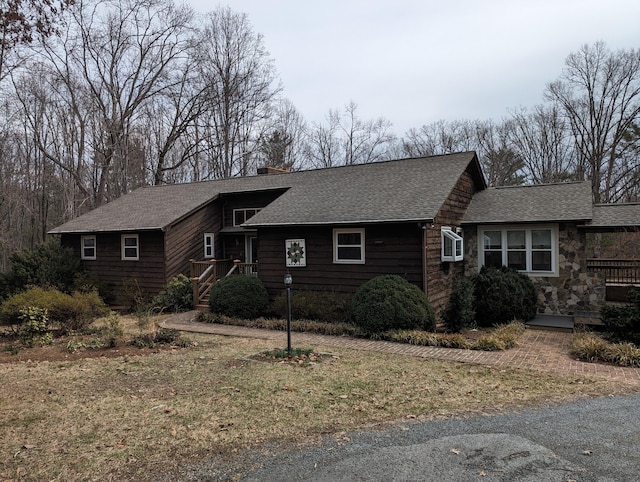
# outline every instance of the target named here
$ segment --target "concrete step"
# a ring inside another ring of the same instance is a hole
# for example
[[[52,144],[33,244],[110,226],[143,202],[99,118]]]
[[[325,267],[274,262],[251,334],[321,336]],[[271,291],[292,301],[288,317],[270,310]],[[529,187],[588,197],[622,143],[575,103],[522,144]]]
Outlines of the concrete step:
[[[534,318],[526,323],[526,327],[529,329],[533,329],[550,331],[569,332],[573,332],[574,328],[574,321],[572,316],[554,315],[547,315],[539,314]]]

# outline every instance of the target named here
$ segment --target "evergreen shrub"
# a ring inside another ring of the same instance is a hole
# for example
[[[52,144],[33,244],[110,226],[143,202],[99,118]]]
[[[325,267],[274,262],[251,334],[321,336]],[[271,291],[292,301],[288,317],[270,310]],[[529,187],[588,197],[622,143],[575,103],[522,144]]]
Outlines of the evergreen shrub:
[[[31,251],[16,252],[10,256],[10,270],[4,274],[3,289],[7,296],[21,291],[28,287],[34,286],[47,287],[53,287],[65,293],[71,293],[78,288],[79,281],[86,279],[80,260],[74,253],[72,249],[63,247],[56,241],[51,241],[38,245]]]
[[[483,268],[473,279],[475,290],[476,321],[479,326],[490,326],[507,323],[516,320],[525,322],[535,317],[536,312],[537,296],[535,287],[530,279],[525,275],[512,268],[503,267],[499,268]]]
[[[269,304],[269,296],[263,284],[257,277],[248,275],[233,275],[224,278],[217,282],[210,291],[209,306],[211,312],[231,317],[251,319],[257,318],[265,313]]]
[[[165,290],[161,291],[154,299],[152,303],[153,308],[161,311],[166,310],[173,312],[189,311],[193,309],[193,290],[191,280],[183,274],[179,274],[169,282]]]
[[[625,306],[615,306],[607,305],[602,307],[600,311],[601,319],[606,330],[614,340],[622,340],[631,341],[635,343],[640,343],[640,289],[636,288],[630,288],[628,296],[628,301],[632,304]]]
[[[352,295],[327,291],[300,291],[291,289],[291,302],[292,318],[296,320],[311,320],[329,323],[349,323],[351,320],[351,301]],[[287,316],[286,290],[271,302],[270,311],[272,315],[282,318]]]
[[[449,331],[456,333],[464,329],[474,327],[476,323],[475,292],[474,284],[472,279],[468,277],[458,277],[455,282],[447,307],[442,311],[442,318]]]
[[[366,332],[370,334],[381,333],[391,330],[409,329],[435,330],[436,321],[435,314],[425,294],[416,286],[397,275],[384,275],[372,279],[359,287],[353,297],[352,302],[352,310],[354,322]]]

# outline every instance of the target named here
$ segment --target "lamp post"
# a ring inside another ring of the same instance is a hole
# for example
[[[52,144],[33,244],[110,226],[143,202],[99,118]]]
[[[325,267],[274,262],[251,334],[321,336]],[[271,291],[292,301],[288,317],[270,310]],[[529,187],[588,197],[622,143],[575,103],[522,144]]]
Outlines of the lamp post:
[[[291,274],[287,272],[284,278],[284,284],[286,288],[287,297],[287,345],[288,355],[290,358],[292,352],[291,341],[291,292],[292,278]]]

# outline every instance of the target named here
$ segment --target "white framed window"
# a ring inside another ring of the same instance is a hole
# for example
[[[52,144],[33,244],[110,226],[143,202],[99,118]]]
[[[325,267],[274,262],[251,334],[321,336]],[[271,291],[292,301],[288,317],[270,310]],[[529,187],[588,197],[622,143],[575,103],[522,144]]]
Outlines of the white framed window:
[[[204,233],[204,259],[210,259],[215,257],[214,250],[214,233]]]
[[[139,260],[139,238],[137,234],[127,234],[121,236],[121,260]]]
[[[247,221],[262,209],[260,208],[245,208],[241,209],[233,209],[233,226],[236,227],[240,226]]]
[[[558,276],[558,230],[557,225],[537,225],[533,226],[478,227],[479,256],[480,266],[497,267],[505,266],[512,267],[524,273],[543,276]]]
[[[96,260],[97,251],[96,250],[96,235],[87,235],[85,236],[81,236],[81,260]]]
[[[455,262],[463,260],[463,239],[458,233],[453,231],[450,227],[441,227],[441,261],[446,262]]]
[[[333,229],[333,243],[334,263],[355,264],[365,264],[365,229],[343,228]]]

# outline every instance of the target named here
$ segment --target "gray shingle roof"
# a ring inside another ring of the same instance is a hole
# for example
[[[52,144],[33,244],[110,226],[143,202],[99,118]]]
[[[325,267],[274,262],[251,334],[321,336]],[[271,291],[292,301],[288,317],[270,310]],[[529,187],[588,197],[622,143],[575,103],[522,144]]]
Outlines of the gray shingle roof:
[[[246,226],[288,225],[301,224],[329,224],[404,221],[426,221],[434,218],[461,175],[470,164],[477,169],[477,182],[485,187],[474,152],[457,154],[384,162],[308,172],[304,182],[296,183],[285,193],[249,220]]]
[[[593,218],[591,222],[588,226],[599,228],[621,228],[640,227],[640,203],[628,203],[624,204],[598,204],[593,207]]]
[[[573,183],[565,183],[522,186],[491,188],[478,193],[474,196],[466,213],[463,223],[469,224],[568,221],[586,221],[591,219],[593,215],[592,199],[590,183],[586,182],[577,182]]]
[[[53,229],[50,233],[126,231],[164,229],[221,194],[227,193],[282,189],[287,191],[253,217],[246,226],[302,224],[325,224],[425,220],[433,219],[465,169],[470,166],[480,186],[484,188],[484,181],[474,152],[455,154],[281,174],[272,174],[195,183],[158,186],[141,188]]]

